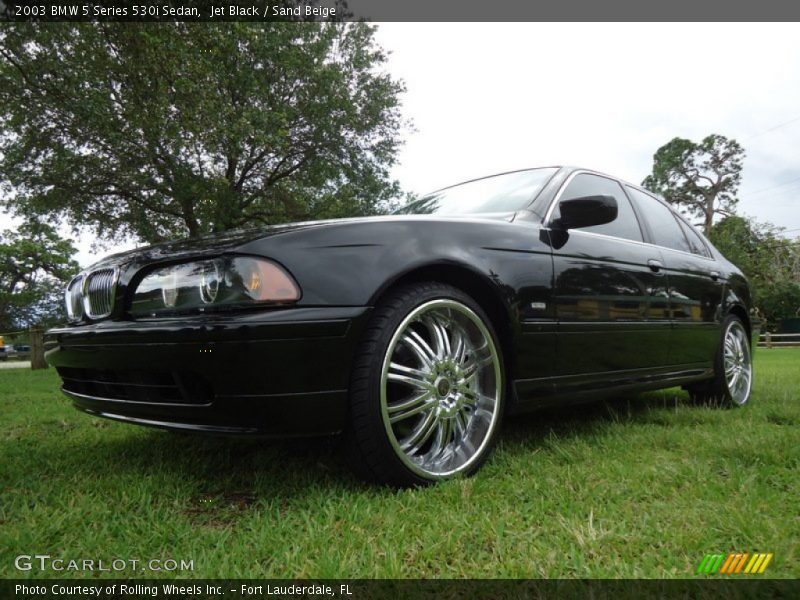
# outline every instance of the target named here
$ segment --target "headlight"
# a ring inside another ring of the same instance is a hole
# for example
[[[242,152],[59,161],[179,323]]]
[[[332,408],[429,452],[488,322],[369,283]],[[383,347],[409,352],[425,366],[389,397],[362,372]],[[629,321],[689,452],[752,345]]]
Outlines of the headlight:
[[[296,302],[300,297],[300,290],[289,274],[278,265],[265,259],[246,257],[230,257],[210,260],[197,261],[160,268],[147,274],[137,286],[131,305],[131,313],[135,316],[156,316],[160,314],[199,311],[217,307],[225,307]]]
[[[80,274],[72,279],[65,290],[65,301],[68,321],[73,322],[79,321],[83,316],[83,309],[82,288],[84,275]]]

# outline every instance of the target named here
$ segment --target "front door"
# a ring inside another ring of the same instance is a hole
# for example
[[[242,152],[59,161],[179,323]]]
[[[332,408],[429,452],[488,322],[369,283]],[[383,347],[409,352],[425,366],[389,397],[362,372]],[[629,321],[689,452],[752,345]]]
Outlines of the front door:
[[[603,225],[565,231],[550,230],[554,264],[554,298],[558,327],[558,342],[557,375],[573,375],[596,374],[666,365],[670,327],[668,307],[667,285],[661,252],[653,246],[644,244],[640,224],[628,198],[619,183],[612,179],[589,173],[579,173],[567,182],[559,200],[596,195],[611,195],[617,200],[618,216],[614,221]],[[560,217],[557,205],[550,218],[550,222]]]

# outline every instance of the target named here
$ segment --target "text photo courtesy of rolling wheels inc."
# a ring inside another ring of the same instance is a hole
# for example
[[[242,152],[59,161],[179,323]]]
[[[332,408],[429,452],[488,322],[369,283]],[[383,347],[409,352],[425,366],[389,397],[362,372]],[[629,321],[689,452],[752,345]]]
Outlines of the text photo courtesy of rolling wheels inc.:
[[[512,10],[501,23],[482,13],[455,23],[382,4],[330,2],[328,16],[260,18],[212,12],[196,2],[197,15],[15,15],[6,1],[0,35],[0,598],[515,597],[796,597],[800,572],[800,396],[800,40],[796,23],[648,22],[541,22]]]

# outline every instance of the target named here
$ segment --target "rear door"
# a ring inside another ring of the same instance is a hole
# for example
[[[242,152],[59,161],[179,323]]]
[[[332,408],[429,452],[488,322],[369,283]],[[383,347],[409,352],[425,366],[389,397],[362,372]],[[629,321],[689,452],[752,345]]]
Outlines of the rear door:
[[[552,222],[560,216],[558,201],[593,195],[611,195],[617,200],[618,217],[609,224],[565,231],[551,229],[554,266],[554,299],[558,324],[558,346],[557,375],[589,375],[664,365],[670,332],[666,283],[661,266],[662,258],[659,249],[643,243],[643,234],[636,214],[620,183],[613,179],[590,173],[581,172],[573,176],[565,185],[547,222]]]
[[[673,330],[670,342],[668,358],[670,364],[677,365],[702,363],[707,364],[713,360],[720,337],[720,312],[724,285],[717,265],[701,237],[664,203],[652,196],[629,186],[628,190],[643,217],[653,243],[661,247],[669,284],[670,309]]]

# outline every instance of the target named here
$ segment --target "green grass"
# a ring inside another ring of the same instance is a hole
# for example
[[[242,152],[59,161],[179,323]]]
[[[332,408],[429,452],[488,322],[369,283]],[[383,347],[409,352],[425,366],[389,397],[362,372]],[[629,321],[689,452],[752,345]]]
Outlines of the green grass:
[[[270,442],[182,436],[95,419],[77,412],[58,392],[55,372],[0,371],[0,577],[81,575],[48,571],[17,572],[12,564],[16,555],[42,553],[65,558],[126,559],[174,558],[194,561],[193,573],[122,572],[120,576],[271,577],[427,577],[692,577],[705,552],[775,552],[767,574],[773,577],[800,577],[800,398],[800,349],[775,349],[756,352],[756,383],[751,405],[737,411],[692,407],[684,393],[675,389],[597,404],[534,414],[507,423],[495,454],[478,476],[425,489],[396,492],[363,484],[349,474],[333,441]]]

